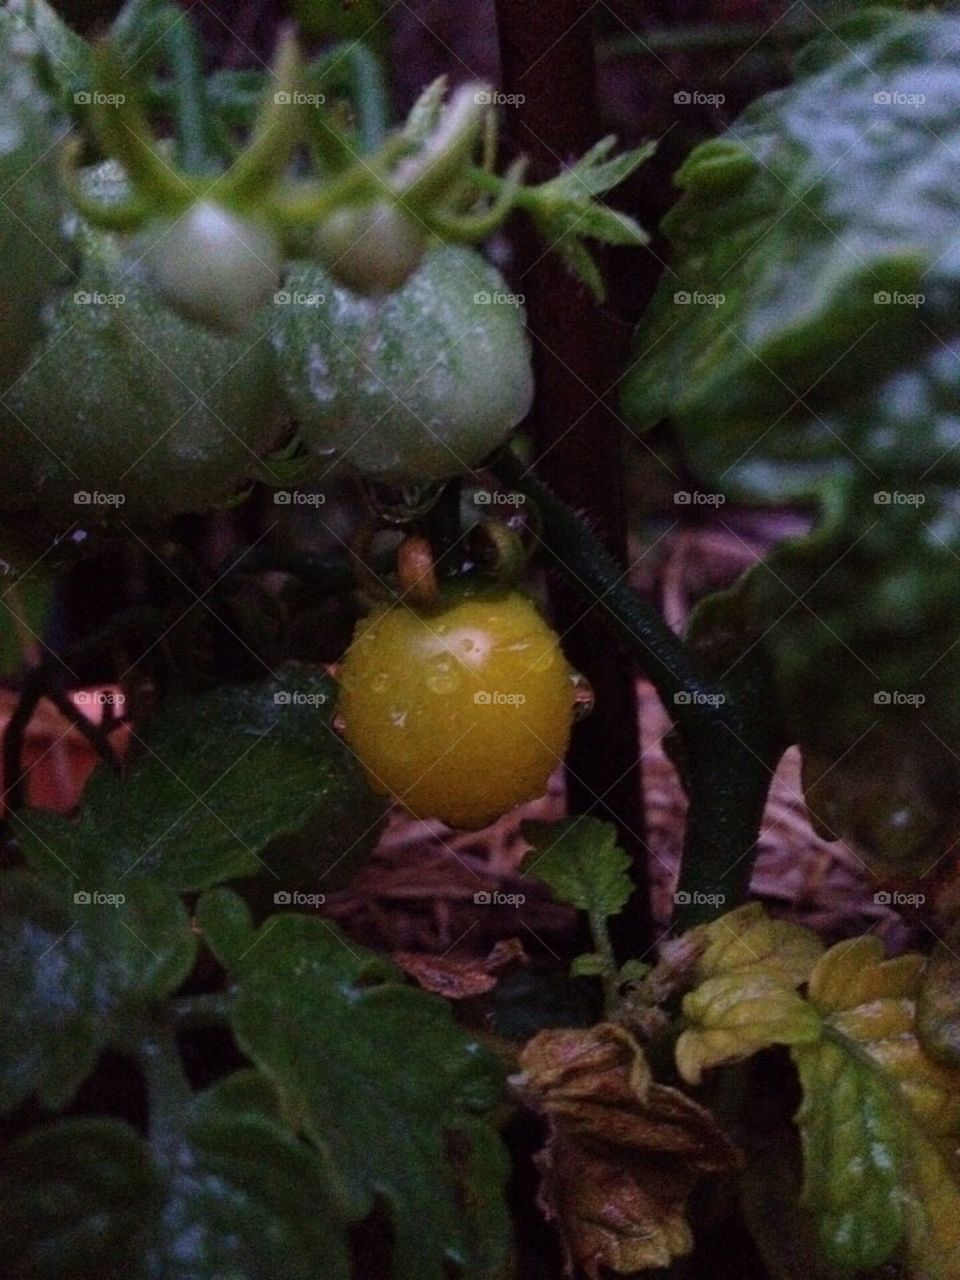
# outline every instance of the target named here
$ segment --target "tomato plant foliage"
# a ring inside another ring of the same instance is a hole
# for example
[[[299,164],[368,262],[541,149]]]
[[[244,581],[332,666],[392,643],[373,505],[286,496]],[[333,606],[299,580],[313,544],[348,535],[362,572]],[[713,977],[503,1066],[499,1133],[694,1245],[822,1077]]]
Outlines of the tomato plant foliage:
[[[726,135],[695,150],[677,175],[684,192],[664,224],[675,248],[671,268],[637,335],[637,360],[625,381],[624,406],[641,425],[669,415],[692,467],[706,486],[753,504],[796,503],[819,513],[812,535],[780,546],[724,596],[706,601],[691,625],[691,640],[725,668],[750,649],[768,658],[786,735],[806,747],[814,775],[838,765],[810,800],[827,833],[852,838],[877,865],[921,869],[935,860],[955,819],[957,669],[952,640],[960,620],[956,567],[960,533],[956,516],[958,419],[956,203],[952,152],[960,96],[959,25],[954,17],[876,12],[824,37],[801,56],[795,85],[754,102]]]
[[[960,365],[957,155],[960,150],[960,18],[871,8],[840,20],[799,55],[793,84],[756,100],[724,135],[697,146],[676,175],[682,194],[664,223],[671,260],[641,325],[623,384],[624,413],[641,429],[667,420],[696,482],[745,504],[809,511],[811,527],[696,608],[684,642],[632,590],[591,529],[507,445],[535,395],[524,300],[478,249],[516,209],[594,298],[604,299],[604,274],[585,242],[639,247],[647,238],[632,217],[598,202],[650,154],[603,139],[545,182],[528,184],[522,156],[500,175],[489,87],[433,82],[391,131],[382,67],[354,37],[381,5],[299,4],[312,30],[350,39],[308,60],[285,32],[272,71],[203,73],[189,19],[159,2],[132,0],[96,48],[68,30],[43,0],[19,0],[0,13],[0,549],[13,583],[0,670],[24,684],[2,746],[6,787],[0,890],[0,1109],[14,1134],[0,1170],[0,1271],[14,1280],[350,1280],[374,1233],[379,1274],[402,1280],[500,1280],[513,1272],[507,1153],[497,1126],[506,1096],[546,1121],[540,1205],[585,1274],[667,1266],[693,1248],[698,1177],[735,1176],[745,1161],[719,1117],[749,1129],[741,1084],[712,1095],[713,1077],[770,1048],[794,1068],[802,1100],[775,1161],[801,1169],[791,1207],[814,1280],[894,1265],[930,1280],[956,1278],[958,1099],[955,947],[887,959],[873,938],[833,945],[751,903],[720,915],[737,866],[743,889],[777,752],[801,744],[807,803],[822,831],[849,838],[878,873],[922,874],[950,852],[960,820]],[[408,969],[361,945],[318,910],[372,853],[393,798],[415,816],[476,829],[546,790],[586,694],[551,627],[517,583],[536,543],[612,623],[674,714],[690,820],[677,900],[703,922],[641,955],[620,956],[609,921],[627,911],[635,886],[617,825],[588,814],[521,826],[529,851],[517,871],[584,916],[593,946],[557,975],[555,1006],[513,1021],[541,1034],[487,1042],[447,1002],[406,980],[409,971],[442,983],[445,957]],[[371,511],[354,539],[314,492],[310,524],[348,555],[290,554],[277,519],[233,565],[195,561],[192,516],[243,502],[256,485],[313,484],[334,464],[359,479]],[[60,652],[44,628],[63,606],[55,580],[90,531],[174,581]],[[23,731],[45,696],[102,754],[75,814],[23,805]],[[94,655],[131,694],[124,759],[66,695]],[[332,596],[356,628],[336,680],[319,661],[296,663]],[[184,620],[203,605],[247,665],[181,654],[208,633]],[[478,467],[513,483],[526,516],[466,510],[494,503]],[[96,1091],[117,1060],[134,1072],[143,1107]],[[717,1115],[654,1071],[721,1100]],[[401,531],[395,571],[373,539]],[[128,95],[110,93],[128,64],[142,68]],[[228,1066],[196,1065],[214,1039]]]

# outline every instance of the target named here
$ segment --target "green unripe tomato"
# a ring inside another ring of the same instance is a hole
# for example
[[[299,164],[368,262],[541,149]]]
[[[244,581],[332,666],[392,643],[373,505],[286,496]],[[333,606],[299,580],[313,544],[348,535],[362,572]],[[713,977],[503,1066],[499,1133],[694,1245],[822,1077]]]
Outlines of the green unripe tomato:
[[[37,52],[36,41],[10,12],[0,12],[0,229],[0,270],[3,280],[0,308],[0,395],[4,394],[24,363],[33,342],[40,336],[40,311],[49,292],[69,274],[61,228],[64,207],[57,175],[56,154],[57,130],[53,105],[38,85],[30,60]]]
[[[322,223],[316,234],[316,249],[326,268],[338,285],[363,296],[377,296],[391,293],[400,288],[420,265],[426,246],[426,237],[422,228],[393,204],[380,202],[361,208],[341,208]]]
[[[453,827],[481,828],[515,805],[541,796],[567,748],[577,699],[573,676],[557,637],[525,596],[512,592],[498,597],[469,597],[420,613],[403,604],[381,607],[360,622],[341,670],[339,707],[347,742],[356,752],[375,791],[392,793],[418,818],[439,818]]]
[[[72,237],[81,262],[77,279],[48,305],[45,338],[30,354],[30,366],[0,406],[0,504],[11,508],[35,506],[57,523],[115,518],[155,523],[185,512],[206,510],[229,501],[258,471],[258,456],[272,446],[281,431],[272,349],[263,338],[272,312],[255,321],[252,333],[224,338],[171,312],[129,266],[126,245],[115,235],[95,231],[76,218]],[[108,163],[87,177],[85,187],[103,197],[124,189],[116,167]]]
[[[372,479],[398,483],[426,483],[467,473],[505,440],[529,409],[534,391],[523,308],[506,299],[506,286],[500,274],[473,249],[443,246],[429,248],[420,267],[399,290],[382,299],[364,299],[338,286],[326,272],[313,265],[298,265],[291,270],[273,339],[278,354],[281,379],[307,449],[329,462],[332,451],[355,472]]]
[[[257,312],[271,299],[279,287],[282,265],[278,242],[269,230],[212,201],[200,200],[173,222],[151,225],[140,239],[143,265],[155,289],[174,311],[224,333],[239,333],[248,327]]]

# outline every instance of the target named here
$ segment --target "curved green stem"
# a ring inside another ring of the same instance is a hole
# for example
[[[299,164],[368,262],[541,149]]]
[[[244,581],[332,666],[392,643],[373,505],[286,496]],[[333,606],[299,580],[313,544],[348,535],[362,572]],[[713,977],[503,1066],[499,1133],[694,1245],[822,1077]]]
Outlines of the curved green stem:
[[[734,682],[719,680],[670,628],[656,611],[632,590],[624,574],[585,521],[560,499],[516,456],[508,452],[497,464],[498,473],[517,488],[525,490],[539,507],[544,529],[543,546],[558,567],[580,591],[598,607],[611,630],[631,650],[680,730],[683,750],[682,770],[689,803],[675,924],[679,931],[726,913],[747,896],[760,823],[773,771],[784,748],[762,659],[753,664],[747,678]]]
[[[210,117],[202,50],[194,25],[188,14],[166,31],[163,40],[164,51],[173,76],[173,109],[179,162],[189,173],[200,174],[210,171],[215,150],[214,139],[209,125]]]
[[[388,94],[382,66],[376,55],[362,42],[344,42],[335,45],[325,53],[317,71],[321,83],[339,82],[340,78],[337,74],[340,64],[344,64],[348,75],[344,78],[352,92],[352,101],[357,119],[357,130],[364,152],[376,151],[386,139],[390,115]]]
[[[610,934],[607,915],[602,912],[590,912],[587,916],[596,954],[600,957],[603,968],[602,975],[605,1009],[608,1016],[612,1016],[620,1003],[620,996],[618,979],[619,971]]]
[[[150,204],[173,211],[190,203],[193,195],[189,182],[162,159],[156,148],[156,142],[134,93],[122,93],[116,106],[110,99],[117,96],[118,86],[125,85],[123,65],[116,51],[109,45],[102,45],[95,52],[95,84],[99,97],[94,106],[94,123],[105,154],[119,160],[129,176],[136,192]]]
[[[303,109],[299,97],[304,72],[296,40],[291,31],[284,30],[276,48],[273,70],[273,92],[268,88],[261,102],[249,144],[225,180],[225,188],[234,202],[259,201],[263,191],[277,183],[292,158],[300,139],[300,119]]]
[[[138,1047],[138,1056],[147,1086],[149,1105],[149,1139],[154,1158],[161,1167],[172,1168],[179,1162],[183,1141],[183,1128],[192,1093],[184,1071],[174,1032],[164,1026],[149,1029],[143,1036]]]
[[[520,157],[510,167],[501,182],[499,190],[493,201],[483,210],[476,214],[433,212],[428,206],[422,210],[420,215],[434,231],[445,239],[469,244],[488,237],[503,223],[511,209],[516,203],[526,165],[525,157]]]

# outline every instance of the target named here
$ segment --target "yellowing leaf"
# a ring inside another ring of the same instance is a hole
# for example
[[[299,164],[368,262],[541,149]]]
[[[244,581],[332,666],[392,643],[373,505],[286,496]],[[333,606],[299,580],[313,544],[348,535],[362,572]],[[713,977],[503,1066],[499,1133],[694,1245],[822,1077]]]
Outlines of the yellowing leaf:
[[[872,937],[862,937],[852,941],[839,943],[826,952],[811,976],[809,990],[810,1000],[826,1012],[850,1009],[870,1001],[915,995],[925,962],[922,956],[910,953],[891,959],[884,959],[883,943]]]
[[[838,944],[825,954],[810,979],[809,1000],[827,1017],[830,1028],[864,1050],[899,1088],[928,1129],[935,1134],[960,1133],[960,1071],[937,1063],[924,1052],[914,1031],[915,1009],[926,962],[924,957],[913,953],[885,960],[882,943],[876,938],[861,938],[856,941]]]
[[[938,1061],[950,1066],[960,1066],[960,953],[960,929],[955,926],[947,938],[938,941],[924,973],[917,1006],[917,1034],[926,1052]]]
[[[812,931],[789,922],[770,919],[760,903],[753,902],[736,909],[699,930],[706,942],[697,967],[698,976],[703,979],[757,965],[780,972],[795,986],[805,983],[824,949],[821,941]]]
[[[550,1135],[537,1161],[543,1175],[539,1201],[548,1218],[557,1221],[564,1240],[568,1274],[578,1267],[595,1280],[606,1267],[621,1275],[652,1267],[663,1267],[692,1248],[692,1235],[685,1214],[686,1197],[700,1173],[725,1171],[737,1166],[740,1156],[718,1126],[711,1113],[678,1090],[654,1082],[641,1047],[623,1027],[606,1022],[590,1028],[541,1032],[526,1045],[519,1060],[523,1072],[511,1081],[524,1102],[549,1118]]]
[[[910,954],[886,961],[878,939],[864,938],[832,947],[819,961],[809,980],[809,1000],[823,1018],[821,1041],[792,1049],[805,1096],[797,1117],[804,1148],[804,1202],[816,1214],[823,1251],[835,1264],[858,1269],[881,1265],[902,1245],[913,1273],[925,1280],[954,1280],[960,1273],[960,1194],[949,1136],[960,1132],[960,1073],[935,1062],[925,1054],[915,1034],[916,1001],[925,968],[924,957]]]
[[[742,1058],[775,1044],[793,1045],[816,1041],[820,1034],[820,1019],[817,1013],[796,991],[782,972],[754,965],[709,978],[683,999],[683,1012],[690,1025],[680,1036],[675,1051],[677,1066],[683,1078],[691,1084],[700,1084],[703,1071],[722,1063]]]

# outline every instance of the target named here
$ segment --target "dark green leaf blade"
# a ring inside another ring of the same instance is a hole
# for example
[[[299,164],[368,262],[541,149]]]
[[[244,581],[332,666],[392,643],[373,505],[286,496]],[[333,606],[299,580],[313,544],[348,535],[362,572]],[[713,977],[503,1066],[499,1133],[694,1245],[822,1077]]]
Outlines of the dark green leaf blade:
[[[907,360],[954,316],[960,277],[956,230],[960,201],[950,154],[960,143],[960,21],[949,15],[913,14],[865,30],[837,57],[837,40],[824,36],[829,56],[811,53],[800,66],[808,71],[791,88],[764,96],[749,107],[726,136],[697,148],[677,174],[685,193],[663,224],[675,247],[669,270],[637,334],[636,359],[624,383],[624,407],[633,421],[647,426],[667,415],[702,434],[747,421],[768,427],[782,415],[817,411]]]
[[[114,1120],[70,1120],[36,1130],[11,1148],[0,1174],[0,1261],[9,1280],[212,1280],[241,1275],[246,1280],[347,1280],[349,1270],[342,1214],[316,1154],[263,1117],[208,1118],[190,1125],[174,1169],[164,1170],[152,1163],[148,1147],[130,1127]]]
[[[5,1014],[0,1027],[0,1109],[8,1109],[36,1091],[44,1105],[57,1108],[67,1103],[111,1038],[123,1034],[129,1022],[179,986],[192,968],[196,947],[186,911],[174,896],[154,883],[89,882],[77,890],[65,883],[45,886],[29,875],[9,871],[0,876],[0,914],[4,922],[0,940],[0,995]]]
[[[134,730],[133,760],[122,782],[101,768],[88,784],[79,825],[45,814],[25,813],[21,822],[25,852],[35,866],[50,868],[52,853],[77,872],[104,860],[127,879],[153,877],[179,891],[196,891],[235,877],[262,876],[266,897],[277,891],[329,891],[347,881],[374,845],[386,805],[365,784],[360,767],[331,727],[336,685],[315,670],[289,665],[270,680],[251,685],[225,686],[199,696],[172,698],[144,730]]]
[[[395,967],[345,939],[323,920],[296,915],[274,916],[254,932],[234,894],[219,889],[203,897],[197,912],[207,940],[237,979],[231,1022],[241,1048],[277,1088],[286,1122],[329,1151],[355,1218],[369,1213],[378,1194],[391,1206],[396,1274],[443,1280],[445,1260],[456,1260],[465,1276],[491,1279],[501,1274],[509,1234],[502,1197],[506,1170],[503,1149],[487,1115],[499,1096],[501,1081],[494,1061],[454,1025],[449,1007],[440,999],[403,984]]]

